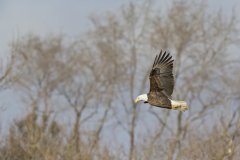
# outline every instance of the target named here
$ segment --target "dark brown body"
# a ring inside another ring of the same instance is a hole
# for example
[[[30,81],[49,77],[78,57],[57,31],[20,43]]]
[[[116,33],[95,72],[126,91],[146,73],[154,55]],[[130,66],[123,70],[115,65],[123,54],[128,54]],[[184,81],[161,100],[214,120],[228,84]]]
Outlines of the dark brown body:
[[[148,98],[148,103],[154,106],[160,107],[163,108],[172,109],[171,102],[162,92],[151,92],[147,94]]]

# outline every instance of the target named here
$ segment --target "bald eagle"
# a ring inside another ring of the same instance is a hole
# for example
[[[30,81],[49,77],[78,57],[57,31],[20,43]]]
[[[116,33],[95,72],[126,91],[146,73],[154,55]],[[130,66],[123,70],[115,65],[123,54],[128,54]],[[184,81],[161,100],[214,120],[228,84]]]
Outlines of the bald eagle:
[[[174,79],[172,71],[173,69],[173,60],[171,55],[165,51],[163,54],[162,49],[158,55],[156,55],[149,77],[150,81],[150,90],[148,94],[144,94],[140,95],[135,99],[135,103],[137,103],[140,101],[144,101],[144,103],[148,103],[153,106],[170,109],[183,111],[188,110],[188,106],[186,102],[184,101],[176,101],[171,99],[171,96],[173,92],[174,84]]]

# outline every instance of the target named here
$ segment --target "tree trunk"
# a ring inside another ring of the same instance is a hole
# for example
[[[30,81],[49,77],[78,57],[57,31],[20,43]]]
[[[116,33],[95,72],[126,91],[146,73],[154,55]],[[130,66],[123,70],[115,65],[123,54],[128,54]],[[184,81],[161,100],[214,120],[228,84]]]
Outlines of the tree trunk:
[[[80,145],[79,147],[80,141],[80,135],[79,131],[80,125],[80,112],[78,111],[74,112],[76,113],[76,116],[73,134],[74,134],[75,147],[75,151],[78,152],[80,152]]]
[[[130,143],[129,156],[129,160],[134,160],[135,158],[135,132],[136,116],[136,105],[133,105],[133,112],[131,124],[130,135]]]

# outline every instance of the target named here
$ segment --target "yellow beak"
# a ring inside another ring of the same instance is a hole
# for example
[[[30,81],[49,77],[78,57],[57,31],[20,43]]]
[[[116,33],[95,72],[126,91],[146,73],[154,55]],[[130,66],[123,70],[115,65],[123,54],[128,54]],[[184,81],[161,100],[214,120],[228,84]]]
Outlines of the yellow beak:
[[[139,98],[136,98],[135,101],[135,103],[138,103],[139,102]]]

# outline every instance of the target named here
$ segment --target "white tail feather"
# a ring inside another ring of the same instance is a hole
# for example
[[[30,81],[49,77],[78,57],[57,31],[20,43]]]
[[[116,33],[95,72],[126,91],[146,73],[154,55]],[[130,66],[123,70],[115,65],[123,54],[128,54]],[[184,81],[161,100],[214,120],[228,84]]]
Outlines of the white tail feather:
[[[171,100],[172,109],[176,110],[185,111],[189,109],[189,108],[186,102],[184,101],[179,101]]]

